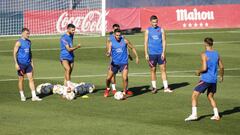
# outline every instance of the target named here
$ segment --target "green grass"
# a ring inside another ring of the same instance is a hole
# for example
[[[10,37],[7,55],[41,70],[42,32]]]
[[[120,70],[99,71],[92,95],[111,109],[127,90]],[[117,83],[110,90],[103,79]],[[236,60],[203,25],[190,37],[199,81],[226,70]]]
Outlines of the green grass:
[[[240,29],[213,29],[209,30],[175,31],[167,31],[167,41],[169,45],[167,48],[167,67],[169,78],[168,80],[171,87],[176,91],[171,94],[166,94],[161,90],[157,95],[152,95],[147,89],[150,84],[149,68],[143,56],[143,34],[141,33],[127,37],[133,44],[137,45],[137,50],[140,56],[140,64],[136,65],[134,62],[130,62],[130,67],[129,88],[137,94],[124,101],[119,101],[115,100],[111,97],[107,99],[103,98],[103,91],[105,87],[105,75],[107,71],[109,60],[104,54],[105,38],[99,37],[85,37],[75,38],[75,42],[80,41],[83,47],[75,52],[76,58],[72,82],[90,82],[96,85],[97,92],[91,95],[89,99],[78,98],[71,102],[63,100],[57,95],[51,95],[44,98],[42,102],[32,102],[28,99],[27,102],[20,102],[19,95],[17,89],[17,78],[11,51],[13,48],[16,38],[0,38],[0,135],[67,135],[65,134],[74,135],[116,135],[120,134],[129,135],[164,135],[181,134],[188,135],[193,134],[198,135],[207,134],[216,135],[220,134],[233,135],[239,134],[240,108],[239,90],[240,74]],[[200,53],[204,50],[202,43],[203,37],[213,37],[216,42],[214,46],[220,53],[226,69],[224,83],[218,85],[218,91],[216,97],[219,110],[222,116],[222,120],[217,122],[209,120],[212,110],[207,100],[206,95],[201,96],[199,102],[198,113],[201,118],[199,121],[189,122],[184,122],[185,117],[189,115],[191,111],[191,105],[190,100],[192,90],[199,80],[191,71],[200,67]],[[45,78],[48,77],[63,77],[63,70],[58,58],[59,50],[38,51],[34,49],[59,48],[59,39],[55,37],[45,39],[37,37],[32,37],[32,41],[33,57],[35,65],[35,82],[37,85],[41,83],[48,82],[55,84],[62,83],[63,78]],[[121,91],[121,79],[119,75],[117,78],[117,89]],[[25,85],[25,94],[29,97],[30,91],[26,80]],[[158,88],[162,87],[160,76],[158,74]],[[140,75],[132,74],[132,73],[144,73]],[[175,71],[190,71],[188,72],[173,72]],[[89,47],[99,47],[90,49]],[[89,77],[83,75],[93,75]]]

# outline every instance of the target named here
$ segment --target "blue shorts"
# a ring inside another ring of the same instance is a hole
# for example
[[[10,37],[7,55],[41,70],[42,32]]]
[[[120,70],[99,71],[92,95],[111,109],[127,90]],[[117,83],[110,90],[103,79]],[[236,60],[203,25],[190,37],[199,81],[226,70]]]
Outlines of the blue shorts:
[[[74,60],[73,59],[71,60],[63,58],[60,58],[61,65],[63,60],[66,60],[70,63],[68,64],[74,63]]]
[[[110,65],[109,70],[111,70],[114,74],[118,74],[116,73],[121,72],[125,70],[128,70],[128,64],[114,64],[113,61]]]
[[[20,70],[17,71],[18,76],[24,76],[24,74],[29,73],[31,73],[33,69],[31,64],[23,65],[25,64],[18,64],[20,69]]]
[[[157,63],[159,65],[165,64],[166,62],[166,60],[162,60],[161,55],[161,54],[157,55],[149,55],[149,62],[148,60],[149,64],[149,65],[151,68],[156,67]]]
[[[202,93],[204,93],[207,89],[207,93],[211,93],[209,92],[213,93],[216,93],[217,88],[217,84],[215,83],[209,83],[202,81],[200,81],[197,86],[196,86],[194,90],[199,92]]]

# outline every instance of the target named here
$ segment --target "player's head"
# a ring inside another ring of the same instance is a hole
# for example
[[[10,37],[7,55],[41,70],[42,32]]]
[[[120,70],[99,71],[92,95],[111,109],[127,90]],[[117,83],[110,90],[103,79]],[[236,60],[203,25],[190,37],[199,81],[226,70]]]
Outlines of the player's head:
[[[150,22],[153,27],[156,27],[158,24],[158,20],[157,16],[153,15],[150,17]]]
[[[213,45],[214,40],[210,37],[206,37],[204,40],[205,46],[207,46],[212,47]]]
[[[114,32],[116,29],[120,29],[120,25],[118,24],[113,24],[112,28]]]
[[[23,28],[22,31],[22,37],[26,39],[28,39],[30,35],[30,30],[27,28]]]
[[[119,40],[120,40],[121,36],[121,30],[120,29],[116,29],[115,31],[114,29],[114,34],[116,39]]]
[[[67,32],[72,35],[74,35],[75,31],[75,25],[73,24],[68,24],[67,27]]]

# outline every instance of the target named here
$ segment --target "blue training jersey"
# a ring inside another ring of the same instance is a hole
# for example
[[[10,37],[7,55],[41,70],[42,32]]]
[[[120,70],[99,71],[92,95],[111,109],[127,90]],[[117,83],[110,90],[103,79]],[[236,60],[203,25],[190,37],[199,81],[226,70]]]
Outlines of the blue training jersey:
[[[69,47],[73,47],[73,37],[74,36],[65,34],[61,36],[60,43],[60,59],[72,60],[74,59],[74,55],[73,52],[69,52],[66,47],[66,45],[69,45]]]
[[[203,73],[202,72],[201,79],[203,81],[209,83],[215,83],[217,82],[218,70],[218,66],[219,56],[217,51],[206,51],[205,54],[207,57],[207,71]]]
[[[112,44],[111,49],[111,53],[112,61],[113,63],[118,65],[119,63],[119,65],[124,64],[128,64],[128,51],[126,42],[125,42],[123,37],[120,38],[120,41],[117,41],[115,38],[115,36],[111,41]]]
[[[162,54],[163,50],[162,43],[162,34],[161,27],[156,26],[158,27],[154,28],[155,27],[149,27],[148,30],[148,53],[151,55],[157,55]]]
[[[32,56],[31,49],[31,41],[28,39],[23,39],[21,38],[17,41],[20,42],[20,46],[17,53],[17,62],[20,64],[27,65],[31,63]]]
[[[112,40],[116,39],[115,38],[114,34],[110,34],[112,35],[109,35],[109,39],[111,43],[112,41]]]

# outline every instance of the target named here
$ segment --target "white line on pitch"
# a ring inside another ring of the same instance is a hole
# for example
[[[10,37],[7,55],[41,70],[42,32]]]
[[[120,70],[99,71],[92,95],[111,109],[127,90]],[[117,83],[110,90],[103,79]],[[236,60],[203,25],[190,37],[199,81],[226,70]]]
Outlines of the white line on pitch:
[[[184,32],[166,32],[167,35],[181,35],[198,34],[214,34],[231,33],[240,33],[240,31],[238,30],[224,30],[226,31],[222,30],[224,31],[200,31]],[[30,38],[33,40],[38,39],[42,40],[40,39],[59,39],[61,35],[62,34],[58,34],[54,35],[34,35]],[[13,41],[20,37],[20,35],[16,35],[2,36],[1,34],[0,39],[0,41]],[[100,35],[94,35],[88,36],[82,35],[78,36],[76,33],[76,37],[84,38],[101,37]],[[143,36],[143,34],[137,34],[135,35],[126,35],[129,36]],[[9,37],[10,37],[10,39],[6,39]]]
[[[170,46],[177,46],[192,45],[200,45],[204,43],[202,42],[191,42],[189,43],[171,43],[167,45]],[[43,49],[44,48],[40,49],[32,49],[32,51],[51,51],[60,50],[60,48],[49,48]],[[240,41],[218,41],[220,42],[215,42],[215,44],[223,44],[236,43],[240,43]],[[84,46],[80,49],[98,49],[105,48],[105,46],[101,46],[97,47],[96,46],[90,47],[84,47]],[[14,50],[0,50],[0,53],[11,52]],[[137,47],[141,47],[144,45],[134,45]]]
[[[100,77],[104,77],[107,75],[105,74],[100,74],[96,75],[85,75],[73,76],[70,77],[74,78],[85,78]],[[129,73],[129,76],[148,76],[151,74],[148,72],[144,72],[140,73]],[[61,77],[39,77],[33,78],[36,80],[51,79],[63,79],[62,75]],[[183,71],[168,71],[167,73],[171,74],[172,73],[191,73],[196,71],[194,70],[187,70]],[[196,77],[198,76],[184,75],[167,75],[170,77]],[[17,79],[1,79],[0,82],[15,81],[19,80]],[[240,70],[240,68],[227,68],[229,69],[225,69],[225,71],[238,70]],[[240,76],[224,76],[227,77],[240,77]],[[157,72],[158,75],[161,72]],[[120,74],[117,75],[120,76]]]

